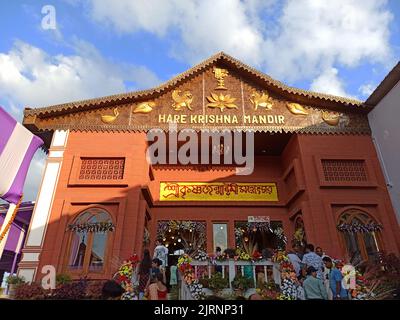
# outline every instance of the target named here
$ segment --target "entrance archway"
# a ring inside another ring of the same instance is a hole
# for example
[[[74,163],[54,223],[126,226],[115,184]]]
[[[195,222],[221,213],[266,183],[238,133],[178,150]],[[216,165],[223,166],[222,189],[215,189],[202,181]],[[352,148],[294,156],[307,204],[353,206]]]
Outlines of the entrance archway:
[[[236,247],[247,251],[254,251],[256,250],[261,253],[266,252],[265,249],[271,251],[274,249],[278,249],[285,250],[287,240],[283,232],[282,222],[278,221],[264,222],[257,222],[235,221],[235,235]],[[252,252],[247,253],[252,254]]]
[[[206,250],[206,221],[194,221],[172,220],[158,221],[157,238],[162,240],[163,244],[169,249],[169,265],[176,264],[179,257],[183,252],[191,254],[199,250]]]

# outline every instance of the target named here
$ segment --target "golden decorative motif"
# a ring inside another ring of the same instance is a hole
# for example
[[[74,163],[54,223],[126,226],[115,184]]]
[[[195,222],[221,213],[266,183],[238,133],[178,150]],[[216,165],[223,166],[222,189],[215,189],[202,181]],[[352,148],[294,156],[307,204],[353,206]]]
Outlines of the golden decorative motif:
[[[118,108],[114,108],[113,113],[114,113],[113,117],[112,115],[102,115],[101,118],[102,122],[105,123],[112,123],[117,119],[119,115]]]
[[[146,114],[151,112],[156,105],[155,102],[151,101],[146,101],[148,102],[143,102],[138,105],[133,112],[134,113],[142,113]]]
[[[181,94],[181,90],[174,90],[172,93],[172,100],[173,98],[174,102],[172,105],[175,111],[179,111],[186,107],[190,110],[192,110],[191,104],[193,100],[193,97],[190,91],[185,91]]]
[[[305,109],[304,107],[297,103],[287,103],[286,105],[288,109],[292,114],[297,115],[308,115],[308,113]]]
[[[254,110],[257,110],[259,106],[260,107],[264,108],[267,110],[271,110],[273,105],[268,93],[264,92],[261,93],[261,94],[257,92],[253,92],[250,97],[250,100],[254,107]]]
[[[210,103],[206,105],[210,108],[219,108],[222,113],[225,108],[230,109],[238,109],[238,108],[233,102],[237,99],[235,98],[231,98],[229,94],[227,95],[211,93],[211,96],[208,96],[207,99]]]
[[[336,126],[339,124],[340,118],[340,114],[332,114],[326,111],[322,111],[322,118],[328,125],[332,126]]]
[[[213,70],[214,75],[217,80],[218,86],[214,89],[219,90],[227,90],[224,83],[224,77],[225,77],[229,74],[228,70],[220,68],[214,67]]]

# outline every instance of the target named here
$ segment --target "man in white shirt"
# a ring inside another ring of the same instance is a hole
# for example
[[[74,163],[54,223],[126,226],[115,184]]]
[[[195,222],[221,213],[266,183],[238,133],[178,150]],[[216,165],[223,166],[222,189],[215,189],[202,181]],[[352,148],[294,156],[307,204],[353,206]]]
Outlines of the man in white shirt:
[[[157,239],[156,242],[156,246],[154,250],[153,259],[156,258],[158,258],[162,263],[161,267],[165,270],[165,269],[168,265],[168,248],[163,245],[161,239]]]
[[[291,251],[288,253],[288,257],[290,260],[296,273],[296,276],[299,276],[300,272],[301,266],[302,261],[301,260],[295,252],[293,247],[293,251]]]
[[[328,268],[324,267],[323,276],[324,285],[325,285],[328,294],[328,298],[329,300],[333,300],[332,290],[330,290],[329,275],[330,270]],[[323,259],[326,257],[330,258],[330,257],[326,255],[321,247],[317,247],[315,250],[316,254],[322,258]]]

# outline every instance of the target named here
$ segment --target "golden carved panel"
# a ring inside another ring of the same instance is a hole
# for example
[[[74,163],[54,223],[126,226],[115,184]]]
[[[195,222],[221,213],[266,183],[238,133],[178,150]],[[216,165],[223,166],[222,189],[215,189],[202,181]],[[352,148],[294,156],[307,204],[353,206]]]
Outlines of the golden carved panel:
[[[348,112],[341,106],[332,106],[327,103],[323,105],[316,105],[304,98],[303,101],[293,101],[290,96],[284,95],[275,88],[263,85],[253,79],[244,76],[237,70],[215,64],[200,72],[192,75],[184,81],[176,83],[168,90],[164,92],[142,97],[138,101],[126,99],[117,104],[107,106],[106,104],[89,109],[72,112],[52,117],[34,118],[34,124],[40,129],[68,128],[75,129],[106,130],[147,130],[153,128],[168,129],[168,125],[173,122],[177,122],[178,128],[193,128],[197,130],[208,128],[235,128],[241,130],[249,129],[262,131],[277,132],[285,131],[290,132],[364,133],[370,132],[366,114],[353,112],[350,108]],[[217,85],[224,84],[224,91],[216,91],[216,73],[220,79]],[[216,72],[218,68],[228,72],[220,71]]]

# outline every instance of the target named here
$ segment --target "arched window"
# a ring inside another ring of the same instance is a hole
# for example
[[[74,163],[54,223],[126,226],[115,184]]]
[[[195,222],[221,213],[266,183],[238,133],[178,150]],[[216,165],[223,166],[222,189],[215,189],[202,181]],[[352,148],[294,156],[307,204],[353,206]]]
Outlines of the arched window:
[[[346,210],[340,217],[337,228],[342,233],[347,252],[349,257],[354,264],[364,260],[375,260],[380,249],[379,240],[379,232],[383,227],[366,213],[357,209]]]
[[[68,228],[72,233],[69,253],[68,268],[71,270],[79,270],[85,273],[90,272],[102,271],[105,263],[107,245],[109,238],[109,233],[115,229],[110,216],[105,210],[97,208],[93,208],[86,211],[82,212]]]

